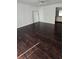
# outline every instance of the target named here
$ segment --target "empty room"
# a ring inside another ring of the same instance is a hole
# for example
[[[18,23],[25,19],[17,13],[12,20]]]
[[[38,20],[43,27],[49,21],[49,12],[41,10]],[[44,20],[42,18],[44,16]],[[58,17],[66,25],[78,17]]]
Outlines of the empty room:
[[[62,0],[17,0],[17,59],[62,59]]]

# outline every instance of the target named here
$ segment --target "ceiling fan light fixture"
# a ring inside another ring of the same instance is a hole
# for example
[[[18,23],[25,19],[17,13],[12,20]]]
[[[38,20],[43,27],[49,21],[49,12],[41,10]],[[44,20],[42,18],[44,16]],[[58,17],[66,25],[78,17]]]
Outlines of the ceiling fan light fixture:
[[[45,1],[40,1],[40,3],[45,3]]]
[[[45,3],[47,1],[43,0],[40,0],[40,3]]]

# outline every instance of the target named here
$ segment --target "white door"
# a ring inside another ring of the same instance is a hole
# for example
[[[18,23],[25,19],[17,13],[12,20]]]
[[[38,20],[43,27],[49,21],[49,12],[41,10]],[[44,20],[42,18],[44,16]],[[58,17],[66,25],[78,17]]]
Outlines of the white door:
[[[32,15],[33,23],[40,21],[39,20],[39,12],[37,11],[32,11]]]

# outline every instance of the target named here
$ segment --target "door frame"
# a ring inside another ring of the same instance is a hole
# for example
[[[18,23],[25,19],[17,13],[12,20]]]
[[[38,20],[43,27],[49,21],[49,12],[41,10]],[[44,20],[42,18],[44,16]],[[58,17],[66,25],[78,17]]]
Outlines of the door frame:
[[[39,11],[37,10],[33,10],[32,13],[32,19],[33,23],[35,23],[34,16],[34,12],[38,12],[38,22],[39,20]]]

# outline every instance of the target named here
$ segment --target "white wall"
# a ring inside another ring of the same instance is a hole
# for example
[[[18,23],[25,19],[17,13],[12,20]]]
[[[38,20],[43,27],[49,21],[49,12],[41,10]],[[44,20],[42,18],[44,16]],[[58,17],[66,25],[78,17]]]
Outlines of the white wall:
[[[55,13],[56,9],[55,11],[56,7],[61,7],[63,5],[61,3],[57,4],[50,5],[46,6],[37,7],[33,6],[20,3],[17,3],[17,26],[18,28],[24,26],[28,25],[33,23],[32,12],[33,11],[37,10],[36,11],[39,9],[39,16],[40,22],[44,22],[48,23],[55,24]],[[37,21],[36,20],[36,22],[37,22]]]
[[[60,3],[55,4],[46,6],[39,7],[41,8],[39,10],[40,14],[39,12],[40,16],[40,21],[43,22],[54,24],[55,24],[55,17],[56,7],[62,7],[62,4]]]
[[[33,10],[37,10],[37,7],[32,6],[20,3],[17,3],[17,26],[18,28],[24,26],[28,25],[33,23],[32,16],[32,12]]]

